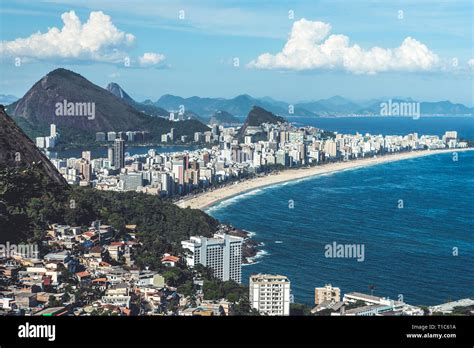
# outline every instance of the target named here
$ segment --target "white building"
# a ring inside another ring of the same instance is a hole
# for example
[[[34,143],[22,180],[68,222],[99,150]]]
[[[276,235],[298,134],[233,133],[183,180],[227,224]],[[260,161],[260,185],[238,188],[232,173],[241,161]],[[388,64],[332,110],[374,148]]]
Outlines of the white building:
[[[36,137],[36,145],[37,147],[43,149],[41,148],[45,148],[45,137]]]
[[[290,311],[290,282],[287,276],[263,274],[259,274],[250,276],[249,297],[252,308],[257,309],[262,315],[281,316],[288,316]]]
[[[243,238],[216,233],[213,238],[200,237],[194,236],[187,240],[181,242],[183,248],[192,252],[186,257],[186,262],[188,266],[193,267],[197,264],[201,264],[212,269],[216,277],[224,281],[233,280],[238,283],[241,283],[242,249]]]
[[[54,137],[53,138],[57,136],[57,129],[55,124],[50,124],[50,137]]]
[[[407,304],[400,300],[393,300],[388,298],[375,296],[356,292],[352,292],[344,295],[343,300],[344,303],[349,303],[364,302],[366,306],[356,308],[346,311],[343,315],[380,315],[384,313],[388,313],[392,315],[396,313],[403,315],[423,315],[423,311],[421,308]]]

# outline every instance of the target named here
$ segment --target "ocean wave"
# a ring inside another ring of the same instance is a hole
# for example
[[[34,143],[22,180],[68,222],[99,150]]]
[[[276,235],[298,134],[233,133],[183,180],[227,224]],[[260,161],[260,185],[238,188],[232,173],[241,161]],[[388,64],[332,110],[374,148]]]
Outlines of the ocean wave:
[[[219,210],[225,208],[238,202],[244,199],[259,195],[263,193],[265,188],[265,187],[261,188],[257,188],[247,192],[242,193],[232,197],[227,198],[215,204],[204,210],[208,214]]]
[[[244,231],[248,233],[248,238],[252,238],[256,236],[258,234],[255,232],[246,230]]]
[[[255,256],[247,258],[248,263],[246,264],[242,264],[242,266],[247,266],[256,264],[260,262],[261,261],[256,261],[266,256],[270,255],[270,253],[268,251],[264,250],[258,250]]]

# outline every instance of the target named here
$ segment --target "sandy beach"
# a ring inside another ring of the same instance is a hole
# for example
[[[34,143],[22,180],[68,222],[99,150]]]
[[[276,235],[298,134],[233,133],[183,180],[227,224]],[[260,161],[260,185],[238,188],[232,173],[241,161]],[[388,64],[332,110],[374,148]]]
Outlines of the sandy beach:
[[[255,178],[229,185],[225,187],[206,192],[191,198],[186,198],[175,203],[182,208],[189,207],[195,209],[204,209],[221,201],[246,192],[259,188],[318,175],[340,171],[365,167],[391,162],[421,157],[444,153],[461,152],[474,150],[474,148],[466,148],[464,149],[456,149],[426,150],[413,152],[399,153],[344,162],[331,163],[308,168],[294,169],[285,170],[277,173]]]

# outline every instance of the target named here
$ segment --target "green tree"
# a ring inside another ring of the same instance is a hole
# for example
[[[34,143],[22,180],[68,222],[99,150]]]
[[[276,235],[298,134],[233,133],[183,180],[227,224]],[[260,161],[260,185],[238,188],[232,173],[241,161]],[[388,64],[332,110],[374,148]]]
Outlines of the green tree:
[[[182,294],[186,297],[191,297],[195,292],[195,288],[194,284],[192,280],[188,280],[183,284],[179,286],[178,287],[178,292]]]
[[[48,307],[58,307],[62,306],[62,302],[58,300],[57,300],[55,296],[51,295],[48,300]]]

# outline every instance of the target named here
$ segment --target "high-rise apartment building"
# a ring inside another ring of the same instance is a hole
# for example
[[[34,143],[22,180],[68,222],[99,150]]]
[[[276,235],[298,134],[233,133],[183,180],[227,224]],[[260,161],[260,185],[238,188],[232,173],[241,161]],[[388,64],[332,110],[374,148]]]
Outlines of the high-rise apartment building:
[[[92,166],[89,161],[85,160],[86,159],[81,159],[79,163],[79,169],[82,179],[85,183],[89,183],[91,181],[92,177]]]
[[[327,153],[325,154],[331,158],[333,158],[337,157],[337,152],[338,154],[337,148],[337,144],[335,141],[329,140],[325,142],[324,152]]]
[[[249,293],[249,298],[251,307],[257,310],[263,315],[278,316],[288,316],[290,309],[290,281],[286,276],[265,274],[259,274],[250,276]]]
[[[115,139],[114,146],[114,159],[113,164],[116,169],[123,168],[125,167],[125,141],[122,139]]]
[[[315,288],[315,305],[318,305],[325,301],[338,302],[340,301],[340,288],[334,287],[331,286],[331,284],[327,284],[323,287],[321,287]]]
[[[183,157],[178,157],[172,160],[172,171],[174,175],[175,179],[179,185],[184,185],[185,179],[185,172],[186,168],[185,165],[185,161]]]
[[[82,159],[86,160],[89,164],[90,163],[92,158],[91,153],[91,151],[83,151],[82,154]]]
[[[185,258],[188,266],[193,267],[197,264],[201,264],[212,269],[215,277],[224,281],[233,280],[238,283],[241,283],[242,249],[243,238],[232,236],[225,234],[216,233],[213,238],[200,237],[194,236],[187,240],[181,242],[183,248],[193,252]]]
[[[108,154],[107,158],[109,162],[113,165],[114,161],[114,148],[112,147],[110,148],[108,148]]]

